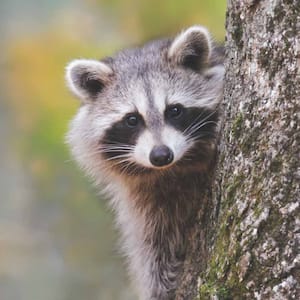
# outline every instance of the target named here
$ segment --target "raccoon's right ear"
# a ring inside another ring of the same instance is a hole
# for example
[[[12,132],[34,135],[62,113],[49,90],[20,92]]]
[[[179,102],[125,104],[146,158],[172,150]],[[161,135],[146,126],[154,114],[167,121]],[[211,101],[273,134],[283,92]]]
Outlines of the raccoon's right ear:
[[[191,69],[195,71],[199,71],[204,68],[205,68],[208,63],[211,54],[211,50],[212,46],[210,34],[206,28],[198,25],[196,25],[189,28],[178,35],[173,41],[168,51],[168,59],[172,62],[183,67]]]
[[[75,60],[70,63],[69,64],[66,69],[66,77],[67,83],[71,91],[79,98],[84,101],[93,100],[102,90],[109,82],[113,73],[113,71],[110,66],[102,62],[96,60],[92,60],[78,59],[80,60]]]

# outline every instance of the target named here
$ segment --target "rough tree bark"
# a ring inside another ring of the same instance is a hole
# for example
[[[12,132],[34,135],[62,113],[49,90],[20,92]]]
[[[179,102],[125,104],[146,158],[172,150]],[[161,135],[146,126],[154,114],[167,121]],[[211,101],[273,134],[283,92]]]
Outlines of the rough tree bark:
[[[177,299],[224,299],[300,299],[299,278],[300,274],[299,263],[300,216],[299,211],[300,189],[299,143],[300,139],[299,125],[300,105],[300,0],[229,0],[227,9],[226,70],[224,106],[224,123],[222,134],[218,168],[212,194],[208,192],[205,202],[210,198],[210,205],[205,212],[200,211],[198,224],[194,230],[182,282],[177,294]]]

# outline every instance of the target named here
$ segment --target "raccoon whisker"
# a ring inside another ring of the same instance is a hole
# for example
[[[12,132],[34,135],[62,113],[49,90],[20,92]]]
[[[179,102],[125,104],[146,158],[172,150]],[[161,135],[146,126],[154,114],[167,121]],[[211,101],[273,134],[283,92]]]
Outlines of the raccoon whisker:
[[[131,163],[133,164],[133,169],[131,173],[132,175],[136,175],[134,174],[138,173],[138,175],[141,170],[143,171],[148,169],[147,168],[143,166],[139,165],[138,167],[138,164],[137,166],[135,162]]]
[[[110,152],[117,152],[122,153],[118,155],[113,157],[112,159],[116,159],[117,158],[121,155],[125,157],[126,156],[130,156],[131,152],[131,151],[124,150],[124,151],[119,150],[117,151],[106,151],[99,150],[92,152],[83,154],[82,153],[81,158],[86,159],[90,159],[95,157],[95,156]],[[72,160],[67,160],[66,163],[72,162]],[[109,160],[110,160],[110,158],[106,159]]]
[[[107,161],[112,161],[112,162],[114,166],[118,166],[120,165],[121,174],[133,175],[137,172],[139,173],[140,170],[144,170],[148,169],[142,166],[137,166],[135,161],[133,159],[132,161],[131,152],[127,153],[126,152],[123,154],[121,154],[114,157],[112,157],[106,160]]]
[[[103,153],[116,152],[125,153],[129,153],[133,152],[131,150],[123,149],[104,149],[106,150],[102,150],[102,151],[98,153]]]
[[[122,147],[127,148],[131,148],[135,147],[133,145],[125,144],[104,144],[106,143],[103,144],[99,147],[105,147],[120,148],[124,148]]]
[[[192,136],[191,134],[187,136],[187,142],[195,142],[200,139],[202,138],[211,136],[212,138],[214,137],[214,133],[207,131],[201,131],[201,133],[199,134],[196,135],[198,136]]]
[[[116,165],[125,164],[125,163],[133,163],[133,161],[131,160],[130,156],[123,156],[123,157],[120,155],[121,156],[115,157],[115,159],[121,159],[121,160],[114,161],[113,164],[116,166]],[[121,158],[123,158],[122,160]]]
[[[124,159],[120,161],[114,162],[114,166],[116,166],[120,165],[120,174],[123,175],[127,173],[128,175],[128,171],[127,171],[131,165],[134,165],[134,162],[127,159]],[[130,175],[130,172],[129,173]]]
[[[134,147],[134,146],[129,144],[125,144],[114,142],[112,142],[108,140],[102,140],[100,146],[100,147],[104,146],[105,148],[105,146],[112,147]]]
[[[216,110],[213,111],[203,119],[199,122],[197,122],[202,115],[203,115],[204,111],[201,112],[193,121],[191,125],[186,128],[183,132],[183,134],[184,134],[189,131],[189,130],[195,126],[204,122],[214,114],[218,111]]]
[[[213,124],[217,125],[217,122],[213,121],[205,121],[207,122],[203,122],[196,124],[194,124],[196,125],[192,127],[190,132],[194,132],[194,131],[199,129],[208,124]]]
[[[184,135],[191,127],[193,127],[196,123],[197,125],[197,122],[201,117],[203,115],[204,111],[201,111],[201,112],[193,121],[190,125],[186,128],[185,129],[183,132]]]
[[[137,168],[135,166],[135,162],[133,161],[128,161],[127,159],[126,164],[124,164],[121,168],[121,174],[125,174],[131,166],[135,167],[136,170]],[[127,174],[134,175],[134,172],[132,171]]]
[[[108,148],[110,147],[101,147],[103,148],[99,148],[99,150],[131,150],[135,148],[130,148],[120,147],[118,148],[114,147]]]
[[[196,135],[189,135],[188,137],[188,141],[191,142],[196,141],[202,138],[207,137],[214,137],[215,135],[214,133],[207,131],[200,131],[202,132]]]
[[[128,154],[132,152],[134,149],[134,147],[132,146],[112,146],[114,147],[108,146],[103,146],[99,148],[99,153],[105,153],[116,152],[124,154]]]
[[[192,127],[196,125],[197,124],[205,122],[207,119],[214,115],[217,111],[218,110],[215,110],[213,111],[204,118],[199,122],[194,122],[196,121],[195,119],[192,125]],[[197,119],[198,121],[199,117],[204,113],[202,112]]]
[[[197,131],[208,124],[213,124],[217,125],[217,122],[213,121],[206,121],[208,122],[201,123],[196,125],[192,127],[190,131],[187,133],[190,135],[194,134]]]
[[[104,147],[100,147],[99,150],[132,150],[135,148],[133,147],[118,146],[114,147],[102,146]]]
[[[115,166],[117,165],[121,165],[121,173],[125,173],[125,172],[130,166],[131,165],[134,163],[126,160],[123,161],[121,161],[115,164]]]
[[[122,154],[112,157],[111,157],[107,159],[106,160],[106,161],[117,160],[121,158],[130,158],[130,154],[128,153],[124,154]]]

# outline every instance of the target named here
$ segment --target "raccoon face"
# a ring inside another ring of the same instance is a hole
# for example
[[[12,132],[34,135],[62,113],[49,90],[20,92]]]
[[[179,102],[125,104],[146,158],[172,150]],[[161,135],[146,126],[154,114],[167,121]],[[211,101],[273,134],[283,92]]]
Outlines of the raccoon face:
[[[139,48],[122,51],[112,58],[108,58],[101,61],[89,60],[76,60],[68,64],[66,78],[71,91],[82,100],[82,106],[71,124],[68,141],[75,156],[82,166],[95,176],[102,170],[113,170],[126,175],[140,175],[145,173],[186,168],[196,168],[208,166],[214,152],[215,135],[218,122],[218,106],[222,93],[224,71],[222,64],[214,65],[211,58],[213,52],[209,35],[205,27],[193,26],[177,36],[174,40],[163,40],[155,41]]]

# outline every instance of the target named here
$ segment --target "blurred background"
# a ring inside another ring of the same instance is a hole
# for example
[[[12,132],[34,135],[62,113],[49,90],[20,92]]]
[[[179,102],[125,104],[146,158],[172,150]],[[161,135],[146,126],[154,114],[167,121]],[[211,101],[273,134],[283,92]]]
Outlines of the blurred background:
[[[99,300],[136,299],[126,276],[126,268],[117,248],[117,233],[114,229],[112,213],[106,208],[104,199],[100,199],[96,191],[73,162],[64,143],[64,136],[69,122],[79,104],[69,93],[64,83],[64,66],[74,58],[100,58],[122,48],[143,43],[148,39],[172,35],[193,24],[203,24],[209,28],[218,42],[224,38],[225,1],[215,0],[187,0],[183,1],[169,0],[72,0],[0,0],[0,40],[1,44],[0,67],[0,300]]]

